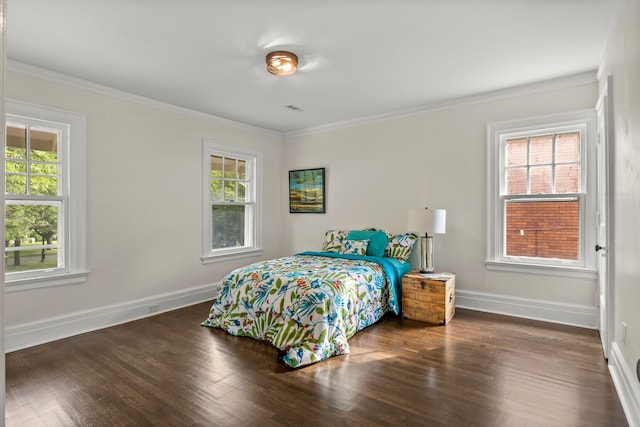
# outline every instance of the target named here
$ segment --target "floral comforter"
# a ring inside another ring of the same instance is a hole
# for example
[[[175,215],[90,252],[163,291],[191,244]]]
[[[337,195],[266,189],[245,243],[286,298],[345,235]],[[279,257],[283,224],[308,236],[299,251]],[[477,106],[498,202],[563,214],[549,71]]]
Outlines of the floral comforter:
[[[206,326],[221,328],[233,335],[246,336],[268,341],[283,352],[282,360],[291,367],[300,367],[337,355],[349,353],[348,339],[358,331],[374,323],[388,311],[400,312],[400,288],[401,276],[410,270],[409,265],[395,259],[319,252],[307,252],[298,255],[260,262],[237,269],[225,277],[219,294],[211,307],[209,316],[202,324]]]

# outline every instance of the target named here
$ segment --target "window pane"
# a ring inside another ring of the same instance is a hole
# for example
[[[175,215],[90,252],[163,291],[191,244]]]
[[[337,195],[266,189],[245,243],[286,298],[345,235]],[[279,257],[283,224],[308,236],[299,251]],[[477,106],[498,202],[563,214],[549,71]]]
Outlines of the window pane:
[[[222,176],[222,157],[218,156],[211,156],[211,177],[221,178]]]
[[[56,162],[58,161],[58,132],[46,129],[30,129],[30,140],[31,160],[37,161]]]
[[[579,190],[579,168],[577,164],[568,164],[566,165],[559,165],[555,167],[556,173],[556,193],[577,193]]]
[[[226,158],[224,160],[224,175],[225,179],[236,179],[236,159]]]
[[[10,174],[6,174],[6,194],[26,195],[26,185],[27,180],[26,175]]]
[[[544,135],[540,136],[530,137],[530,165],[543,164],[548,164],[552,163],[552,135]]]
[[[578,260],[579,228],[579,203],[576,199],[569,201],[519,202],[506,202],[506,256],[523,257],[548,258],[570,260]]]
[[[234,181],[225,181],[224,184],[224,195],[225,201],[230,202],[235,202],[236,200],[236,182]]]
[[[236,201],[242,202],[247,201],[246,198],[246,190],[247,184],[245,183],[239,183],[238,186],[238,200]]]
[[[246,170],[246,161],[242,160],[238,160],[238,179],[241,180],[245,180],[247,179]]]
[[[211,201],[218,202],[223,201],[223,181],[220,179],[212,179],[210,182],[211,197]]]
[[[30,173],[33,174],[57,176],[58,172],[58,168],[57,164],[53,163],[30,163]]]
[[[522,167],[520,168],[515,168],[507,169],[506,173],[507,193],[511,195],[516,194],[527,194],[527,167]]]
[[[6,153],[8,159],[5,164],[7,173],[5,190],[8,194],[31,195],[58,195],[58,151],[59,131],[46,128],[28,128],[24,126],[7,126],[7,146]],[[27,144],[26,132],[29,132],[29,158],[27,161],[25,148]],[[21,161],[14,161],[10,159],[24,159]]]
[[[11,272],[40,270],[61,267],[61,260],[58,255],[57,228],[59,207],[55,205],[33,205],[7,204],[5,211],[5,227],[6,233],[5,248],[6,272]]]
[[[507,166],[519,166],[527,164],[527,142],[526,138],[520,138],[518,139],[512,139],[506,141],[506,162]]]
[[[6,172],[9,173],[17,173],[26,174],[27,167],[27,163],[23,161],[6,161]]]
[[[530,194],[548,194],[552,193],[552,166],[538,166],[536,167],[531,167],[530,172]]]
[[[26,194],[26,171],[27,163],[23,162],[5,161],[5,194],[19,194],[23,195]]]
[[[572,133],[556,134],[556,163],[569,162],[579,162],[579,152],[580,132],[570,132]]]
[[[6,157],[9,158],[26,159],[26,127],[13,125],[11,126],[7,126],[6,143]]]
[[[244,234],[245,226],[245,206],[220,206],[214,205],[212,208],[212,249],[230,248],[235,247],[240,247],[245,245],[245,238]]]
[[[58,195],[58,182],[57,177],[45,176],[31,176],[30,183],[30,195]]]

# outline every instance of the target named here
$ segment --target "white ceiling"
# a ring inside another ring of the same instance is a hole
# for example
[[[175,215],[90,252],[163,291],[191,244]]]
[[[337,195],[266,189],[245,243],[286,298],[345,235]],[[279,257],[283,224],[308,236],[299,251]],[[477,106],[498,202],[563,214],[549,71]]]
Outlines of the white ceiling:
[[[163,102],[285,134],[374,117],[422,109],[451,100],[596,70],[599,64],[621,0],[144,0],[8,0],[8,59],[35,66]],[[291,77],[276,77],[267,73],[264,58],[269,51],[284,49],[293,51],[302,59],[299,72]]]

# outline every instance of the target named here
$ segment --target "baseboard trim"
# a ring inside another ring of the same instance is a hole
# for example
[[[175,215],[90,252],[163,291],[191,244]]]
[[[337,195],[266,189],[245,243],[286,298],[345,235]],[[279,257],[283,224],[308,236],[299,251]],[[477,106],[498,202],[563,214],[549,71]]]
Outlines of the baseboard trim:
[[[69,314],[5,328],[5,352],[10,352],[83,333],[92,331],[173,310],[213,299],[217,294],[218,284],[214,283],[138,300]],[[594,329],[596,328],[597,311],[594,307],[557,303],[463,290],[456,290],[456,307],[557,323]]]
[[[595,306],[590,306],[571,304],[564,304],[546,301],[515,297],[464,290],[456,290],[456,307],[524,318],[593,329],[597,329],[597,310]]]
[[[640,386],[637,381],[635,375],[629,368],[625,362],[624,357],[617,343],[615,341],[611,347],[609,362],[609,370],[630,427],[640,427]]]
[[[68,337],[120,324],[199,303],[211,300],[217,295],[219,284],[215,283],[163,294],[137,300],[64,315],[27,323],[6,327],[4,348],[6,353],[22,349]]]

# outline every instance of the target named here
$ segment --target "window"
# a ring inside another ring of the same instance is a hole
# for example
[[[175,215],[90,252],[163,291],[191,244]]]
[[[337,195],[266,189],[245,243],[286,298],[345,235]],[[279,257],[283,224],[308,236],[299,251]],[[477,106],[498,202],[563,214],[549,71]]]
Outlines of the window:
[[[595,142],[595,117],[592,111],[582,111],[547,117],[511,122],[488,125],[489,163],[489,223],[488,268],[498,269],[581,274],[592,277],[594,265],[593,252],[588,250],[594,243],[595,217],[595,169],[593,165]]]
[[[5,176],[5,276],[7,291],[79,282],[86,280],[85,161],[85,120],[83,115],[75,114],[17,102],[8,101],[6,121]]]
[[[260,226],[260,178],[262,157],[260,153],[235,147],[226,146],[209,140],[203,140],[203,195],[204,199],[203,222],[204,235],[202,261],[206,263],[247,256],[253,256],[262,254]]]

